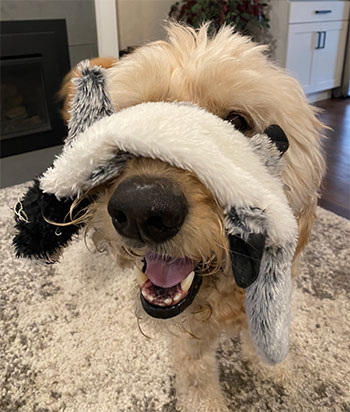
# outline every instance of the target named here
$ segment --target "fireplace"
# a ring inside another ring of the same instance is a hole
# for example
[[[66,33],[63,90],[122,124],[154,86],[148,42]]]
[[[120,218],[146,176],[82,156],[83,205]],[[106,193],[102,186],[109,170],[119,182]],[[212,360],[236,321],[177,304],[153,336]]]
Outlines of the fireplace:
[[[64,75],[70,70],[66,26],[65,20],[28,20],[26,21],[11,21],[1,22],[1,46],[0,50],[1,88],[1,124],[0,129],[1,157],[17,154],[61,144],[66,133],[65,126],[60,116],[56,95]]]

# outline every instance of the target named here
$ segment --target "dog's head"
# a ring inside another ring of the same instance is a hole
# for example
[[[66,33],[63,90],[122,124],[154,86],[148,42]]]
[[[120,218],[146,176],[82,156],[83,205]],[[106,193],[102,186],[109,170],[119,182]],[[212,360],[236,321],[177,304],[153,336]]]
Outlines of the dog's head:
[[[261,354],[268,360],[274,362],[285,356],[288,345],[285,335],[289,322],[290,267],[295,248],[295,217],[299,226],[300,248],[307,239],[323,168],[319,134],[321,125],[316,119],[297,82],[271,63],[264,54],[264,49],[226,27],[213,38],[208,38],[206,25],[197,31],[174,24],[169,26],[169,41],[152,43],[140,48],[119,62],[104,74],[96,68],[81,68],[84,76],[77,81],[77,92],[73,102],[69,135],[62,155],[37,183],[30,193],[16,209],[22,231],[15,240],[19,255],[51,257],[70,239],[71,232],[55,237],[50,221],[60,222],[70,210],[73,224],[87,224],[95,229],[95,242],[106,244],[113,253],[137,264],[142,306],[149,315],[160,318],[174,317],[190,306],[198,293],[208,282],[219,282],[221,278],[234,275],[238,285],[246,289],[246,309],[253,339]],[[35,238],[41,237],[32,250],[21,245],[28,237],[28,227],[41,227]],[[39,208],[46,220],[36,218],[39,210],[31,211],[33,192],[42,199]]]

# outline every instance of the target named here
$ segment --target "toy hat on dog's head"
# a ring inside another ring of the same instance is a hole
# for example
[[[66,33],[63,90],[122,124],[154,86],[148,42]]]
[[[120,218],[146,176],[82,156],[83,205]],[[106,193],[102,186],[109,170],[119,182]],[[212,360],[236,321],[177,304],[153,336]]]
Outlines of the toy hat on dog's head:
[[[53,164],[35,183],[15,208],[18,232],[14,240],[18,256],[41,258],[53,261],[80,227],[72,225],[58,228],[48,221],[62,222],[75,198],[83,196],[97,186],[107,182],[119,175],[130,158],[134,156],[140,156],[158,159],[180,168],[194,172],[223,208],[226,228],[230,243],[230,254],[233,271],[237,284],[245,289],[246,310],[250,333],[257,351],[269,364],[282,361],[287,354],[290,318],[291,262],[296,248],[297,224],[284,193],[281,173],[283,166],[283,153],[288,147],[288,141],[279,127],[274,125],[264,133],[248,138],[221,119],[199,107],[188,103],[143,103],[115,113],[107,93],[103,69],[83,63],[79,68],[83,76],[75,80],[77,90],[72,106],[70,129],[63,151]],[[76,213],[87,205],[81,202]]]

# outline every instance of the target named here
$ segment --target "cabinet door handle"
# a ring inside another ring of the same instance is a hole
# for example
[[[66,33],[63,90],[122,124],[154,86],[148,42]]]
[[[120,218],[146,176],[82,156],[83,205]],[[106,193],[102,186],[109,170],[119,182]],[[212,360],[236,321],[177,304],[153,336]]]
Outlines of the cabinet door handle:
[[[326,40],[326,31],[320,31],[318,32],[317,33],[318,36],[317,41],[317,47],[316,45],[315,49],[323,49],[325,48]]]
[[[322,32],[317,31],[319,32],[316,32],[318,37],[317,38],[317,44],[315,48],[316,49],[320,49],[321,33]]]
[[[318,14],[327,14],[332,13],[332,10],[315,10],[315,13]]]

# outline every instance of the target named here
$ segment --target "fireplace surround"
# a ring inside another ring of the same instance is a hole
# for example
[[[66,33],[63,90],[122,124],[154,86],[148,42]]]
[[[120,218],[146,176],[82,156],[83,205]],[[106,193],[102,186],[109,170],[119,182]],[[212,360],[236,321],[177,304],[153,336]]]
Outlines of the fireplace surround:
[[[2,21],[0,27],[1,110],[1,131],[0,135],[1,151],[1,157],[4,157],[61,144],[66,133],[65,126],[60,116],[59,107],[56,96],[63,78],[70,68],[67,37],[66,22],[62,19],[49,20]]]

